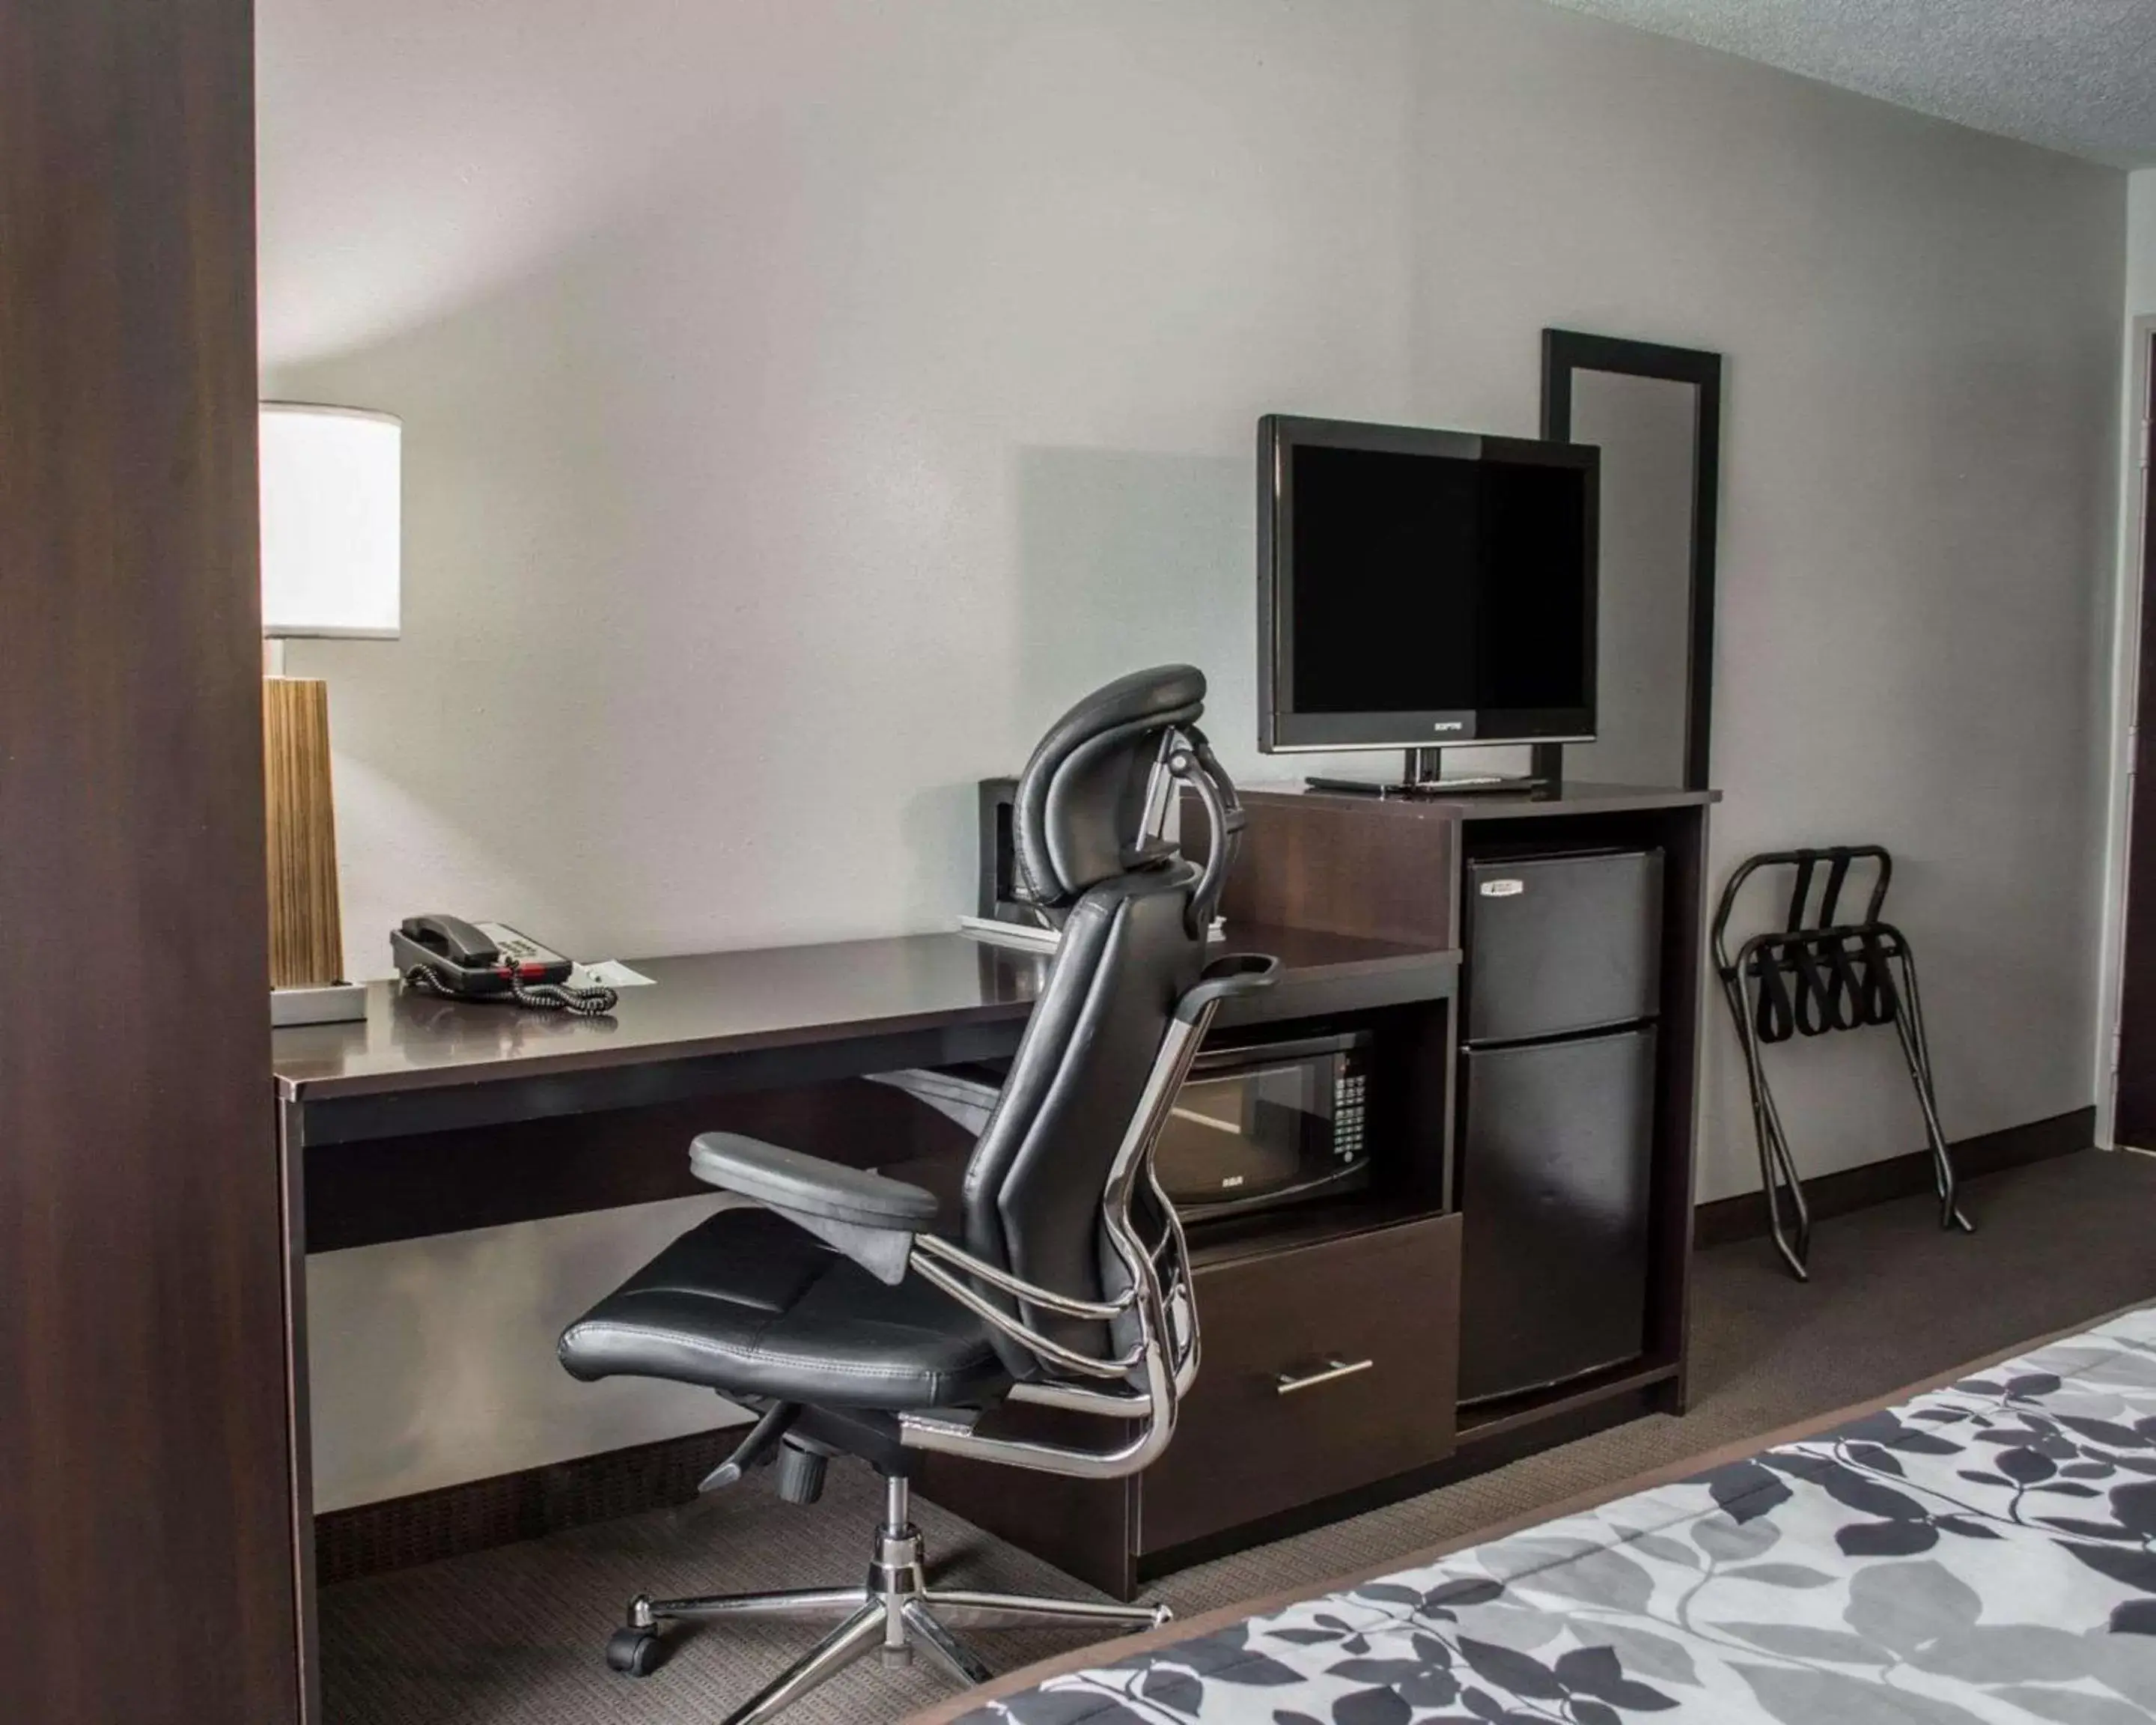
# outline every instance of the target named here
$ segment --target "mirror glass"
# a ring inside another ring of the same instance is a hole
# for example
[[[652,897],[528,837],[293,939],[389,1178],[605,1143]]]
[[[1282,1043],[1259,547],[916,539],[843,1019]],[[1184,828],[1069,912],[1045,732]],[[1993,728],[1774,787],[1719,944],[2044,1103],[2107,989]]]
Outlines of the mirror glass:
[[[1564,749],[1565,777],[1594,783],[1673,787],[1685,783],[1692,511],[1699,390],[1689,382],[1584,369],[1573,372],[1570,440],[1601,448],[1597,742]]]

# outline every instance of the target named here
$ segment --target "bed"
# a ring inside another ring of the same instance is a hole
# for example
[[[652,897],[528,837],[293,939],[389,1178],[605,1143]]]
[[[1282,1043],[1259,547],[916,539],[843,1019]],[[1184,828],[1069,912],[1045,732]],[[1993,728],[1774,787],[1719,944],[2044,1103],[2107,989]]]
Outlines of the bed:
[[[1677,1725],[1967,1725],[1974,1721],[2118,1725],[2156,1720],[2156,1308],[2141,1308],[1895,1400],[1584,1508],[1407,1563],[1391,1573],[1204,1619],[1050,1663],[920,1717],[919,1725],[1634,1725],[1648,1719]]]

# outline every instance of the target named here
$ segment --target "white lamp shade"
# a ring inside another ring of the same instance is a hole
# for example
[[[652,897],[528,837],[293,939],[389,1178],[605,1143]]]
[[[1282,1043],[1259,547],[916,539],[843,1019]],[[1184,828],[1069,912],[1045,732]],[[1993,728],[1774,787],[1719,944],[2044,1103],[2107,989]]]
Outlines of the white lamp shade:
[[[259,460],[263,629],[265,636],[394,638],[399,634],[401,557],[401,421],[391,415],[349,408],[266,402],[260,406]]]

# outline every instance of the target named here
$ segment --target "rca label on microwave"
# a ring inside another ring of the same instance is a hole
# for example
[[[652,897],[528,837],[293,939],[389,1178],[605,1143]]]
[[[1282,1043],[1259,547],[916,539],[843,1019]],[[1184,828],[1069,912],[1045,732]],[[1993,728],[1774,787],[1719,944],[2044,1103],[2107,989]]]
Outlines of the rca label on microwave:
[[[1525,881],[1518,878],[1500,878],[1482,881],[1478,887],[1481,896],[1496,898],[1515,896],[1524,893]]]

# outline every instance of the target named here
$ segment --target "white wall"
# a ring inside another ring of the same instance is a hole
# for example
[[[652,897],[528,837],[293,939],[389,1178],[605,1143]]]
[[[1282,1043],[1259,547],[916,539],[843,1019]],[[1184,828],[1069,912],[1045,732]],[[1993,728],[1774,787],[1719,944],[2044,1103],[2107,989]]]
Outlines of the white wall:
[[[260,9],[264,364],[275,393],[395,410],[407,420],[407,634],[399,644],[295,646],[292,670],[333,679],[346,911],[356,971],[381,973],[385,925],[418,907],[500,916],[582,953],[629,955],[944,927],[970,893],[971,781],[1014,765],[1046,718],[1096,680],[1142,663],[1188,657],[1214,679],[1211,727],[1239,773],[1266,776],[1253,752],[1252,422],[1272,408],[1532,434],[1540,328],[1552,323],[1719,349],[1729,355],[1717,701],[1716,869],[1762,847],[1876,837],[1897,851],[1899,911],[1925,959],[1947,1127],[1963,1136],[2088,1102],[2103,814],[2100,698],[2112,536],[2123,194],[2121,176],[1527,0],[946,0],[942,5],[264,0]],[[554,1319],[633,1265],[672,1210],[506,1231],[504,1241],[386,1246],[315,1271],[316,1381],[364,1384],[321,1420],[323,1502],[353,1502],[648,1435],[701,1410],[620,1412],[614,1387],[563,1391],[549,1358]],[[1889,1047],[1792,1049],[1783,1099],[1805,1165],[1821,1170],[1914,1148],[1918,1127]],[[1713,1021],[1702,1196],[1755,1181],[1726,1028]],[[453,1394],[516,1435],[483,1455],[428,1439],[424,1406]],[[485,1321],[458,1308],[474,1273],[532,1291]],[[472,1318],[454,1368],[415,1337]]]
[[[2156,313],[2156,169],[2143,169],[2128,176],[2127,309],[2129,316]]]

